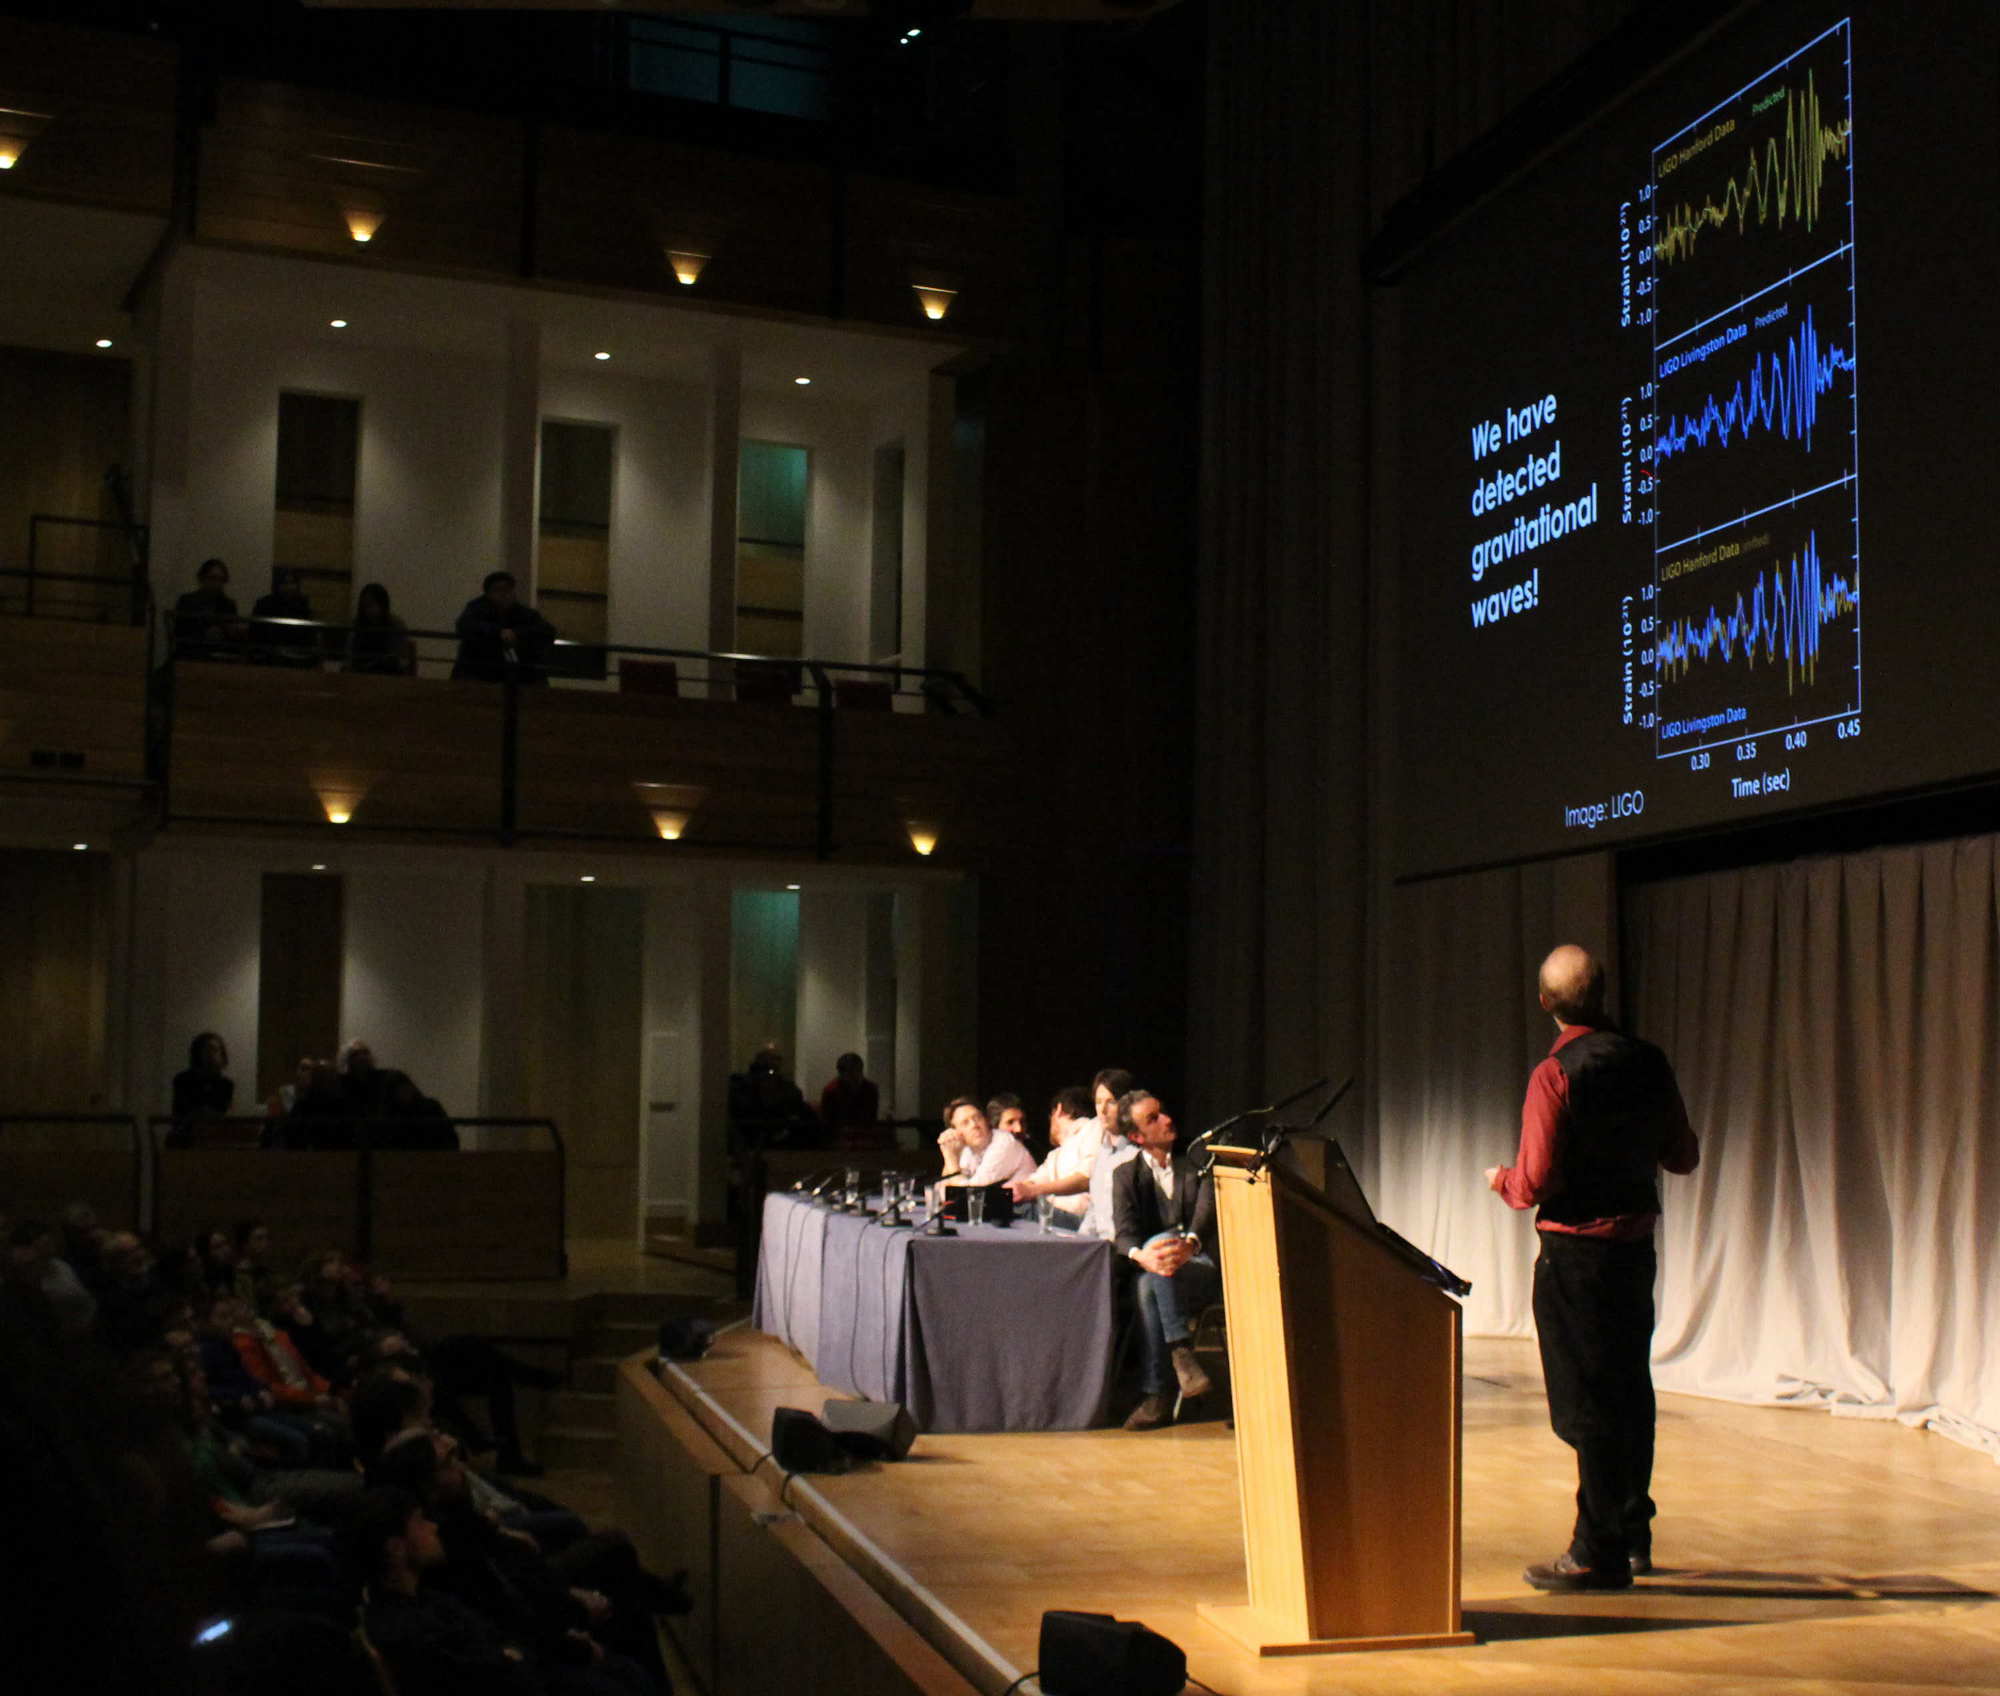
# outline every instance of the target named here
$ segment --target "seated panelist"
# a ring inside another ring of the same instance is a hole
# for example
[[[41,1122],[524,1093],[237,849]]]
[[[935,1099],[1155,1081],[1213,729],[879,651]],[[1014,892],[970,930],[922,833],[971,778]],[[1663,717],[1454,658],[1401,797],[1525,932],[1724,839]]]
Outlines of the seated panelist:
[[[1034,1159],[1011,1132],[994,1130],[975,1098],[962,1095],[949,1102],[944,1110],[945,1128],[939,1139],[944,1181],[977,1185],[1001,1183],[1033,1173]]]
[[[1048,1197],[1055,1208],[1079,1218],[1088,1211],[1091,1174],[1104,1139],[1103,1127],[1093,1112],[1089,1094],[1079,1086],[1068,1086],[1057,1092],[1049,1107],[1050,1152],[1032,1174],[1008,1183],[1009,1194],[1016,1203]]]

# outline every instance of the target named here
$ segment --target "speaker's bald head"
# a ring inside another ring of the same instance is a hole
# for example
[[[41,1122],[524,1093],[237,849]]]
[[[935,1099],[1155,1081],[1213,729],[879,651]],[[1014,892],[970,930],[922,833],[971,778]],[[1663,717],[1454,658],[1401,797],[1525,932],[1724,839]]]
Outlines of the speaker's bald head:
[[[1543,1008],[1565,1024],[1591,1023],[1603,1018],[1604,974],[1602,966],[1586,949],[1570,943],[1555,948],[1544,960],[1539,971],[1539,1000]]]

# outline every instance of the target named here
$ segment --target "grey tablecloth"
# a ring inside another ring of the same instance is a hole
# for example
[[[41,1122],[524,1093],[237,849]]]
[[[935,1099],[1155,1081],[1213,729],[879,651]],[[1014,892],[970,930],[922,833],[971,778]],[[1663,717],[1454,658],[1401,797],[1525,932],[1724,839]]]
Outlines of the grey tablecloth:
[[[924,1431],[1075,1430],[1101,1422],[1105,1414],[1112,1360],[1112,1253],[1108,1243],[1064,1233],[1042,1236],[1031,1226],[958,1228],[952,1238],[924,1237],[774,1193],[766,1199],[753,1324],[799,1349],[827,1384],[876,1400],[903,1402]]]

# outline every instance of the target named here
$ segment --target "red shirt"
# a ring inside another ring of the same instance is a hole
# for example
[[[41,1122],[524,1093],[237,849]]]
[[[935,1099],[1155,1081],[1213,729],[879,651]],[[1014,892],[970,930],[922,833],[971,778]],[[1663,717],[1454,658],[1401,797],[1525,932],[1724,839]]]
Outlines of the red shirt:
[[[1592,1026],[1565,1025],[1548,1053],[1531,1074],[1523,1103],[1520,1143],[1515,1165],[1501,1169],[1496,1190],[1512,1209],[1524,1210],[1537,1205],[1553,1193],[1555,1158],[1558,1135],[1569,1111],[1569,1079],[1553,1055],[1568,1043],[1587,1033]],[[1577,1224],[1538,1219],[1537,1229],[1623,1241],[1642,1239],[1652,1234],[1658,1215],[1650,1212],[1609,1216]],[[1672,1122],[1660,1162],[1669,1172],[1686,1173],[1695,1170],[1699,1156],[1698,1144],[1677,1089],[1672,1101]]]

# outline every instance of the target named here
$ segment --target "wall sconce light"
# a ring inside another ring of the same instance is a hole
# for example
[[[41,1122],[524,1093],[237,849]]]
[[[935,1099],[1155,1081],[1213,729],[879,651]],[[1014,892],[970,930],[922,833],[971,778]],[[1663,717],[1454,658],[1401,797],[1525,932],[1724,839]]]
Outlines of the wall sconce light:
[[[945,319],[955,299],[957,290],[933,285],[921,284],[911,284],[918,299],[924,316],[931,321],[941,321]]]
[[[371,241],[384,219],[384,213],[373,209],[350,207],[343,210],[350,235],[355,242],[365,244]]]
[[[33,141],[52,120],[50,114],[0,106],[0,170],[11,170],[16,166]]]
[[[655,830],[662,841],[677,841],[681,839],[706,794],[700,786],[650,782],[635,782],[633,786],[641,803],[647,810]]]
[[[693,286],[699,279],[711,256],[707,253],[690,250],[668,249],[667,256],[672,270],[678,282],[685,286]]]
[[[937,845],[939,837],[938,828],[934,822],[914,819],[905,821],[911,846],[919,856],[929,857]]]
[[[347,774],[339,774],[324,782],[314,781],[314,792],[329,824],[344,825],[350,822],[364,797],[369,781],[364,778],[359,780]]]

